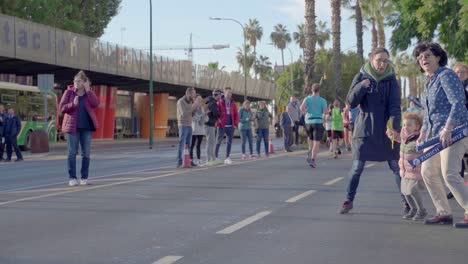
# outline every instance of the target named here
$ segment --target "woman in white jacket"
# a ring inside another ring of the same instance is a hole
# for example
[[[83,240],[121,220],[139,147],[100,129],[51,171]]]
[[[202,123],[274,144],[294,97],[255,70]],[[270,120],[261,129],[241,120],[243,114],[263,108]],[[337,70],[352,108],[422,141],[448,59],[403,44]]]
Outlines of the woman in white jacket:
[[[201,95],[197,95],[196,102],[200,105],[193,114],[192,123],[192,138],[190,152],[190,157],[192,161],[192,166],[197,166],[201,165],[201,145],[205,131],[204,127],[205,119],[205,113],[201,105],[202,99]],[[196,149],[197,158],[196,162],[194,161],[193,152],[195,145]]]

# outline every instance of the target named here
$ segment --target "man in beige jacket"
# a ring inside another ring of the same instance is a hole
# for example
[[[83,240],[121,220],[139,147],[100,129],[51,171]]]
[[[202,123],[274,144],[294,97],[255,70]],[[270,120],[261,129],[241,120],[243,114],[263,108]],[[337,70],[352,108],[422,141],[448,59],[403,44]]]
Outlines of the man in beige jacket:
[[[182,156],[184,145],[190,146],[191,142],[192,134],[192,117],[197,108],[201,105],[197,102],[195,102],[196,95],[196,91],[193,87],[189,87],[186,91],[184,96],[177,101],[177,117],[178,121],[179,141],[177,161],[177,168],[181,167],[183,161]]]

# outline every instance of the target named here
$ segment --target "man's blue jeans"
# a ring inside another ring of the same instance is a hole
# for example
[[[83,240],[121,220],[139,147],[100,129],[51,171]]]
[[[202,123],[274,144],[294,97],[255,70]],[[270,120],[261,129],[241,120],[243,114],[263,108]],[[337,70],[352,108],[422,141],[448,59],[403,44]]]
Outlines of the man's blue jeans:
[[[359,183],[361,174],[362,174],[366,161],[357,160],[353,160],[352,167],[348,175],[349,177],[349,182],[347,188],[347,195],[346,199],[350,201],[353,201],[355,197]],[[396,160],[387,160],[390,169],[393,173],[399,192],[400,190],[400,186],[401,178],[399,174],[399,170],[398,161]]]
[[[192,133],[192,127],[190,126],[178,126],[179,134],[179,144],[177,157],[178,165],[182,164],[183,160],[182,154],[184,149],[185,144],[186,145],[190,146],[191,145]]]
[[[218,158],[219,150],[225,134],[226,134],[226,138],[227,142],[226,143],[226,158],[229,158],[230,156],[232,141],[234,130],[235,128],[231,126],[229,127],[224,127],[226,128],[218,127],[217,134],[217,142],[215,150],[215,154],[216,158]]]
[[[78,150],[78,146],[80,143],[81,149],[82,164],[81,167],[81,179],[87,179],[89,174],[90,154],[90,148],[92,136],[92,131],[86,130],[88,131],[79,131],[75,133],[71,133],[67,134],[68,156],[68,171],[70,179],[76,179],[76,155]]]

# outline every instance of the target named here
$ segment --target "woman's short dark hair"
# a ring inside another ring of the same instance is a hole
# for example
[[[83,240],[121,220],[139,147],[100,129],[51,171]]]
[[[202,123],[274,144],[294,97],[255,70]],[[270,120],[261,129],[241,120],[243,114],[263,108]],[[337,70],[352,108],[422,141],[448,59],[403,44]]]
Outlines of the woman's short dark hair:
[[[446,66],[448,61],[447,53],[445,51],[438,43],[422,43],[417,45],[413,51],[413,55],[416,60],[416,65],[420,68],[421,72],[425,72],[424,71],[421,67],[417,58],[420,54],[428,50],[430,50],[433,54],[434,55],[440,58],[439,62],[439,66]]]

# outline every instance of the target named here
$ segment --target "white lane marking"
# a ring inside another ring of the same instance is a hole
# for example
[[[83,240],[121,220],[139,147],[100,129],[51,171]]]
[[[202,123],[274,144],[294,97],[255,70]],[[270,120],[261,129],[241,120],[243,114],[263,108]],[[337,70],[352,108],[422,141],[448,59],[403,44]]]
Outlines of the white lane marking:
[[[344,177],[338,177],[338,178],[331,180],[323,184],[324,185],[329,186],[334,184],[344,179]]]
[[[177,171],[175,170],[163,170],[161,171],[147,171],[135,173],[136,174],[143,174],[158,173],[168,173]]]
[[[245,219],[222,230],[215,233],[218,234],[230,234],[254,222],[259,220],[264,217],[272,213],[272,211],[263,211]]]
[[[364,168],[368,168],[372,167],[376,165],[376,163],[370,163],[372,164],[365,165]]]
[[[142,177],[134,180],[122,181],[116,183],[112,183],[104,185],[92,186],[70,188],[70,190],[68,191],[59,192],[36,196],[1,202],[0,206],[3,205],[10,204],[18,202],[27,201],[56,196],[64,194],[79,192],[87,190],[101,189],[102,188],[116,186],[125,184],[168,177],[170,176],[183,174],[195,170],[207,170],[212,168],[216,168],[239,165],[263,160],[253,159],[239,163],[235,163],[231,165],[223,165],[212,167],[207,167],[192,169],[182,170],[178,172],[171,173],[149,177]],[[66,182],[57,182],[59,183],[54,183],[34,186],[10,190],[0,191],[0,194],[8,193],[10,192],[30,189],[68,183]],[[94,179],[119,175],[132,173],[136,173],[144,171],[148,171],[157,169],[159,168],[151,168],[149,169],[144,169],[142,170],[119,173],[94,177]],[[276,158],[285,156],[285,154],[279,154],[270,158]],[[166,166],[164,167],[158,167],[161,168],[171,168],[174,166]]]
[[[183,256],[168,256],[164,257],[155,262],[152,263],[154,264],[170,264],[174,263],[179,260],[183,258]]]
[[[103,185],[81,187],[70,187],[71,190],[35,196],[22,198],[3,202],[0,202],[0,206],[3,205],[10,204],[18,202],[34,200],[66,194],[79,192],[89,190],[101,189],[103,188],[122,185],[130,183],[145,181],[162,178],[177,175],[183,174],[189,172],[189,170],[185,170],[187,171],[183,171],[176,173],[170,173],[156,176],[146,177],[139,178],[134,180],[122,181],[114,183],[111,183]]]
[[[293,203],[310,195],[317,192],[316,190],[311,190],[307,191],[291,198],[285,201],[285,202],[289,203]]]
[[[136,174],[142,172],[155,170],[160,169],[174,168],[174,164],[169,166],[158,167],[152,168],[139,170],[133,171],[129,171],[111,174],[93,177],[89,180],[93,181],[95,179],[110,177],[121,175],[130,174]],[[26,190],[44,187],[51,186],[68,183],[68,181],[61,181],[59,182],[51,183],[26,187],[8,190],[6,190],[0,191],[0,194],[5,193],[17,191]]]

